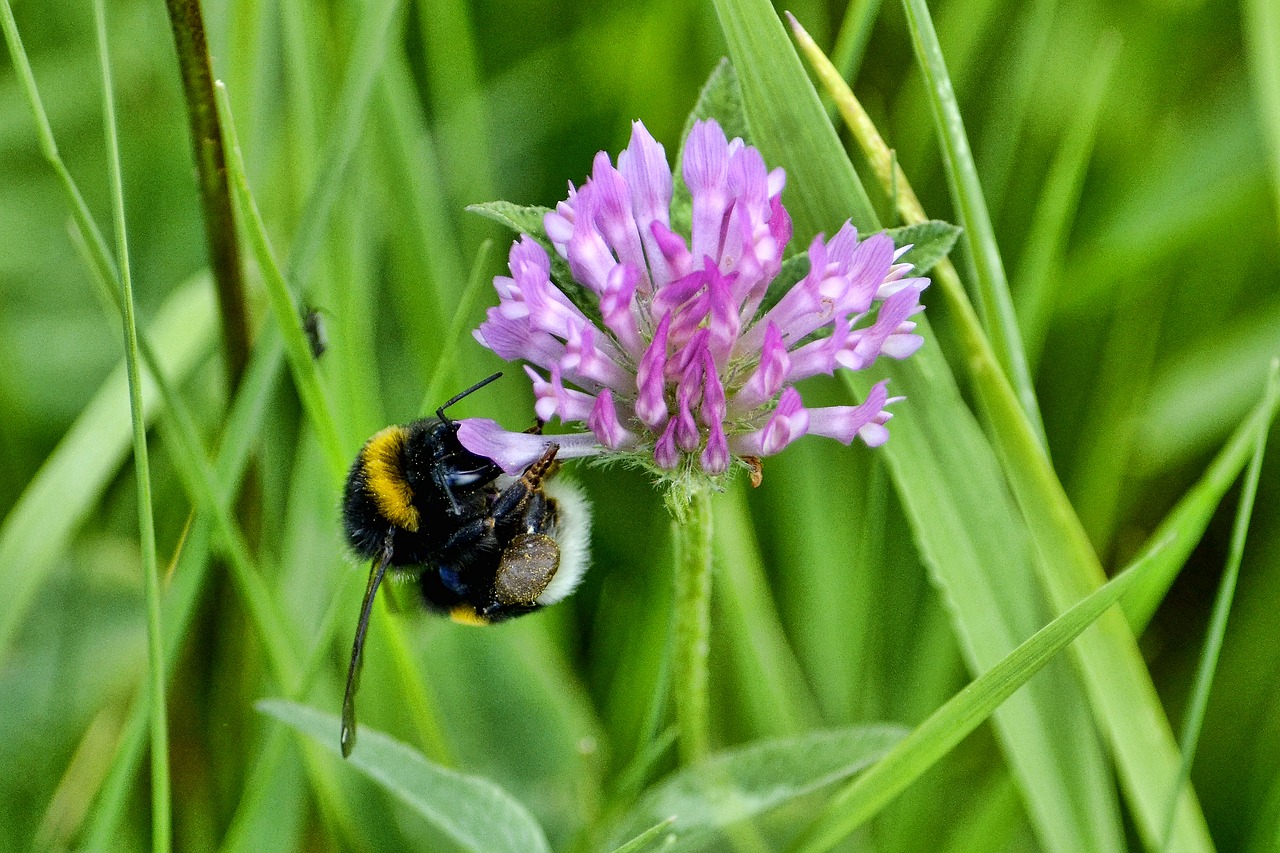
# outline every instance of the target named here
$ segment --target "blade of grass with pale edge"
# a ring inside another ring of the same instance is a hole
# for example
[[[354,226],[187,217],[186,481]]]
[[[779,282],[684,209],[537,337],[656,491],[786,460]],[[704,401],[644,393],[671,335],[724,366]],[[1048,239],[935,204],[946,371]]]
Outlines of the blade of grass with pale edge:
[[[888,366],[892,389],[908,398],[897,410],[885,453],[926,564],[942,588],[971,671],[981,672],[999,661],[1046,620],[1042,595],[1031,567],[1033,548],[1010,500],[994,454],[962,400],[947,365],[922,318],[925,347],[907,362]],[[877,227],[872,212],[861,205],[864,193],[770,5],[758,0],[720,0],[717,5],[741,86],[755,143],[768,161],[788,168],[789,205],[800,240],[817,230],[833,231],[847,216],[865,230]],[[1110,773],[1078,685],[1065,663],[1031,684],[996,714],[996,731],[1020,785],[1042,843],[1059,852],[1122,849],[1122,836]],[[845,378],[861,399],[871,382],[849,375]]]
[[[119,401],[127,395],[124,365],[111,373],[24,491],[0,527],[0,587],[7,591],[0,599],[0,659],[8,653],[32,599],[53,566],[54,559],[65,550],[78,528],[97,504],[123,462],[130,435],[130,417]],[[183,379],[208,357],[214,343],[216,309],[208,276],[202,276],[176,290],[162,306],[148,333],[167,375]],[[148,421],[154,417],[160,400],[150,376],[143,377],[143,412]]]
[[[965,341],[966,357],[963,362],[986,414],[991,438],[1004,464],[1005,474],[1035,540],[1039,559],[1035,563],[1041,586],[1058,612],[1104,583],[1106,575],[1041,445],[1040,438],[1023,411],[1011,386],[996,365],[989,346],[960,290],[944,288]],[[1133,634],[1118,613],[1106,613],[1099,621],[1099,631],[1090,632],[1073,648],[1100,728],[1106,733],[1118,762],[1123,788],[1133,807],[1139,829],[1148,843],[1155,843],[1162,822],[1164,791],[1178,764],[1177,746]],[[1180,810],[1176,849],[1200,851],[1212,849],[1208,831],[1192,790],[1184,791],[1188,806]],[[890,373],[908,379],[916,373],[907,365]],[[887,450],[891,461],[899,457],[892,446]],[[820,156],[815,151],[800,156]]]
[[[949,75],[925,0],[903,0],[918,63],[924,77],[953,201],[959,214],[977,274],[976,289],[986,331],[997,358],[1009,379],[1029,420],[1040,435],[1042,446],[1046,445],[1038,407],[1000,253]]]
[[[551,850],[541,829],[524,807],[493,783],[443,768],[429,761],[418,752],[380,732],[365,727],[357,746],[348,759],[349,764],[391,792],[416,813],[438,828],[463,848],[476,853],[538,853]],[[274,700],[258,703],[260,710],[318,741],[335,755],[340,754],[339,744],[333,733],[339,729],[339,718],[296,703]]]

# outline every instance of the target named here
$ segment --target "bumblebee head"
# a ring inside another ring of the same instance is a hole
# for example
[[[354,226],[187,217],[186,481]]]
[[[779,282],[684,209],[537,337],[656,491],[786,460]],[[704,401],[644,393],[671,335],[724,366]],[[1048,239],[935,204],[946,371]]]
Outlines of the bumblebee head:
[[[462,513],[461,504],[467,497],[495,480],[503,472],[492,460],[473,453],[462,446],[457,436],[458,424],[450,420],[423,419],[406,426],[401,470],[404,481],[421,506],[441,506],[456,514]]]

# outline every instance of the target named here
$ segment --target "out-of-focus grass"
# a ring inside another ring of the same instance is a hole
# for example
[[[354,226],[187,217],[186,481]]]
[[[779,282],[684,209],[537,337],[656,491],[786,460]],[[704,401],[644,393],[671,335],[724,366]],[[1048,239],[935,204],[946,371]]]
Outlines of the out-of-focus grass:
[[[508,236],[462,208],[495,198],[553,206],[601,148],[616,152],[639,117],[671,152],[704,79],[728,48],[711,4],[404,2],[375,61],[355,34],[387,5],[209,0],[204,7],[216,75],[226,81],[251,187],[288,285],[325,313],[334,345],[314,368],[336,416],[335,435],[320,440],[287,378],[262,395],[266,419],[250,438],[255,499],[238,521],[282,613],[279,635],[324,662],[304,702],[336,712],[362,571],[341,556],[333,465],[383,422],[415,417],[461,303],[472,326],[483,308],[461,302],[468,270],[484,237],[500,237],[487,273],[500,271]],[[1269,357],[1280,348],[1275,86],[1276,20],[1266,0],[1156,5],[1097,0],[939,0],[931,8],[1017,304],[1053,463],[1106,566],[1127,564],[1260,397]],[[92,273],[69,236],[63,188],[40,154],[33,118],[6,47],[0,67],[0,545],[6,600],[0,611],[0,849],[26,849],[33,838],[66,849],[83,840],[147,665],[133,469],[128,461],[118,319],[93,296]],[[360,697],[361,719],[423,749],[401,680],[420,680],[457,769],[498,782],[541,822],[554,849],[591,849],[644,782],[670,769],[662,704],[672,562],[661,503],[634,471],[574,470],[596,502],[595,569],[572,600],[538,616],[479,632],[420,616],[376,615],[374,636],[404,632],[415,674],[374,639]],[[720,746],[807,729],[881,721],[915,726],[967,681],[954,601],[931,584],[894,483],[877,454],[813,440],[768,461],[761,490],[722,496],[711,657],[713,742]],[[176,848],[219,850],[231,831],[242,849],[449,849],[445,839],[363,779],[317,752],[308,761],[252,703],[283,692],[226,574],[216,565],[194,594],[175,577],[165,585],[165,627],[183,596],[197,595],[168,686]],[[203,275],[206,262],[181,94],[163,3],[108,3],[130,255],[140,321],[210,448],[223,439],[228,409]],[[1280,672],[1273,650],[1280,585],[1277,454],[1265,463],[1236,598],[1191,775],[1218,850],[1270,850],[1280,825]],[[1025,772],[1013,772],[985,726],[862,830],[876,850],[1024,848],[1030,841]],[[829,54],[843,30],[843,59],[859,69],[854,86],[932,215],[956,219],[902,7],[880,3],[862,56],[856,23],[877,3],[803,3],[790,7]],[[63,159],[104,232],[111,219],[91,11],[86,3],[16,1],[12,8]],[[1140,639],[1155,683],[1176,726],[1189,691],[1230,533],[1230,513],[1220,514]],[[185,574],[218,538],[203,515],[185,541],[190,509],[178,439],[167,429],[151,434],[159,561]],[[110,849],[149,846],[148,785],[135,757]],[[531,411],[527,385],[514,375],[457,408],[520,425]],[[447,393],[497,368],[492,356],[463,337]],[[269,340],[263,269],[249,266],[258,337]],[[270,737],[280,738],[275,773],[254,774]],[[324,615],[337,594],[337,636],[324,646]],[[795,827],[817,814],[818,799],[786,814]],[[805,397],[841,399],[836,388],[815,382]],[[929,293],[943,344],[950,319]],[[211,465],[224,496],[237,478]],[[865,174],[874,209],[891,208]],[[333,785],[315,800],[316,767]]]

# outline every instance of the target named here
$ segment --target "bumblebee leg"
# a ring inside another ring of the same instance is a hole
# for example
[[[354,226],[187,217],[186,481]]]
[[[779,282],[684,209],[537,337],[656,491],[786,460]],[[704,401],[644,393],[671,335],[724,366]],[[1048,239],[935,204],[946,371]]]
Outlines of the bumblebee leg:
[[[384,577],[392,556],[393,530],[386,535],[381,554],[372,565],[363,601],[349,665],[343,703],[340,745],[344,758],[349,756],[355,745],[356,733],[355,700],[363,659],[363,646],[377,590]]]
[[[519,479],[510,485],[499,494],[489,513],[497,524],[504,527],[514,522],[525,514],[528,503],[531,497],[539,493],[543,482],[553,474],[558,466],[555,457],[560,446],[552,443],[541,456],[527,467]]]

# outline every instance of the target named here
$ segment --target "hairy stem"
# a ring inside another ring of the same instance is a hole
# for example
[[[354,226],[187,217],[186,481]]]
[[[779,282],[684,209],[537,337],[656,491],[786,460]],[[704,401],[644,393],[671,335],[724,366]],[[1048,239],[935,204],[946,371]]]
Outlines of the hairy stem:
[[[708,659],[710,621],[712,537],[711,487],[707,484],[699,484],[691,489],[688,502],[675,504],[673,527],[677,550],[676,557],[673,680],[676,719],[679,735],[678,745],[681,763],[685,765],[695,764],[706,756],[709,742]]]

